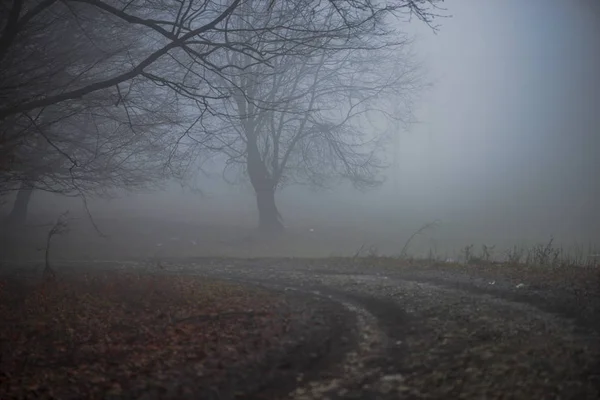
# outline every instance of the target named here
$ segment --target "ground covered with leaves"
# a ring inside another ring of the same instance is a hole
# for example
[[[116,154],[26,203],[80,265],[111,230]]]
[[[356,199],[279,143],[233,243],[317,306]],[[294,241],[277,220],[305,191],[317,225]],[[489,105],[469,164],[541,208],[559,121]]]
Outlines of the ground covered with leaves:
[[[323,345],[338,326],[327,317],[336,313],[322,304],[307,304],[279,293],[200,277],[114,271],[60,274],[55,281],[44,281],[28,276],[2,276],[0,295],[0,398],[40,399],[121,398],[158,398],[197,399],[248,397],[257,393],[272,379],[296,379],[282,375],[282,365],[288,369],[303,368],[318,356],[315,352],[328,350]],[[286,357],[299,352],[290,365]]]

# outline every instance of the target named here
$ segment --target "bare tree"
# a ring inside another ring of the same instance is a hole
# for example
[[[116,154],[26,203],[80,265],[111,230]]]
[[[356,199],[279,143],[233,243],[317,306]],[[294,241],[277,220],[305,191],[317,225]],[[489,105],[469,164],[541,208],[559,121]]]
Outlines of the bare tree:
[[[126,108],[106,105],[103,99],[97,104],[88,99],[73,110],[73,115],[65,117],[66,112],[59,107],[60,114],[54,116],[49,112],[41,113],[38,119],[31,118],[27,131],[21,134],[18,147],[14,150],[11,168],[0,172],[0,193],[19,190],[8,221],[15,223],[23,223],[26,216],[28,202],[34,189],[70,196],[111,196],[115,189],[132,190],[158,186],[165,178],[182,173],[181,167],[171,156],[179,125],[185,120],[177,115],[176,103],[166,95],[135,99],[131,88]],[[152,93],[147,88],[141,94]]]
[[[121,76],[136,59],[146,59],[145,53],[153,51],[153,44],[147,36],[139,40],[140,29],[108,3],[72,1],[59,2],[55,1],[29,2],[14,0],[8,18],[4,19],[0,41],[0,95],[3,117],[0,121],[0,195],[14,191],[18,192],[9,220],[20,223],[24,220],[32,190],[39,189],[68,195],[107,194],[115,187],[133,189],[155,183],[164,177],[178,172],[173,151],[178,135],[190,127],[181,111],[188,104],[179,99],[177,94],[149,80],[140,73],[110,86],[98,83]],[[70,92],[74,95],[65,97]]]
[[[208,130],[211,139],[204,144],[214,151],[221,151],[227,158],[226,167],[245,173],[256,194],[260,228],[266,232],[281,231],[283,226],[275,201],[276,191],[288,184],[306,184],[316,187],[325,187],[345,179],[361,190],[381,184],[380,172],[385,166],[385,146],[398,122],[409,122],[413,98],[422,84],[417,66],[412,63],[409,38],[386,26],[385,14],[369,19],[371,14],[358,18],[356,23],[348,23],[334,6],[311,15],[309,21],[301,14],[302,24],[312,26],[315,34],[309,42],[301,38],[303,51],[290,51],[272,58],[268,65],[254,62],[247,54],[227,53],[227,62],[238,67],[221,81],[229,93],[223,100],[222,110]],[[251,48],[260,49],[272,47],[272,40],[263,35],[247,35],[247,31],[261,18],[285,19],[288,26],[289,10],[273,8],[264,14],[237,12],[229,19],[237,40],[245,40]],[[286,30],[279,34],[288,42],[294,42],[295,32]]]

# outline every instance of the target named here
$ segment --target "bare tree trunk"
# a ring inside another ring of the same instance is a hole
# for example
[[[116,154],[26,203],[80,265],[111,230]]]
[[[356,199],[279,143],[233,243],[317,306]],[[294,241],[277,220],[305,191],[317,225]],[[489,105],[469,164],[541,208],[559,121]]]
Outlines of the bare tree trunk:
[[[273,187],[271,190],[256,190],[255,187],[259,217],[259,229],[266,233],[275,233],[282,232],[284,229],[279,212],[278,211],[275,200],[275,191]]]
[[[27,217],[28,206],[33,192],[33,187],[31,183],[27,181],[23,181],[21,184],[11,211],[7,217],[6,220],[8,223],[21,225],[25,224]]]
[[[248,145],[247,168],[250,180],[256,194],[259,217],[259,229],[263,232],[269,234],[282,232],[284,229],[275,201],[275,196],[276,184],[268,172],[261,157],[255,141],[255,137],[250,136],[248,139]]]

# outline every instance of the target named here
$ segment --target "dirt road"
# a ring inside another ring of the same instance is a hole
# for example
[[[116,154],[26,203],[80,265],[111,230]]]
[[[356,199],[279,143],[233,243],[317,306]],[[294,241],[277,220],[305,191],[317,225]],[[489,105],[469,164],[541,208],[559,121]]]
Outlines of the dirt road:
[[[581,298],[556,291],[536,289],[499,280],[493,282],[459,273],[412,272],[348,266],[326,260],[308,262],[301,260],[231,260],[215,259],[167,263],[165,268],[170,271],[209,275],[324,299],[341,304],[353,317],[353,326],[346,327],[353,337],[352,347],[341,355],[323,354],[339,361],[326,364],[307,378],[297,370],[297,386],[287,397],[297,399],[493,399],[600,399],[600,345],[596,315],[598,298]]]

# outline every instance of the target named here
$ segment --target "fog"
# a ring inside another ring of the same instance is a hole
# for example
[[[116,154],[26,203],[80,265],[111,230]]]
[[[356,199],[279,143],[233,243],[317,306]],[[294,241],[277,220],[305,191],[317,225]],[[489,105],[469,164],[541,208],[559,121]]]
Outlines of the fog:
[[[414,51],[432,85],[419,98],[415,112],[417,121],[398,133],[390,150],[385,185],[363,193],[345,185],[318,191],[305,187],[287,187],[276,197],[286,228],[305,239],[305,247],[290,251],[289,255],[329,255],[350,254],[363,244],[385,254],[398,254],[409,235],[425,223],[438,220],[440,224],[417,238],[410,252],[422,254],[432,248],[441,257],[455,257],[460,248],[470,243],[496,245],[499,250],[513,245],[546,242],[551,237],[566,247],[600,243],[600,217],[597,207],[600,197],[600,183],[596,177],[600,167],[600,134],[600,13],[592,1],[535,0],[475,1],[447,1],[446,18],[440,19],[437,34],[422,23],[412,22],[406,29],[415,35]],[[89,198],[89,208],[101,229],[107,229],[107,218],[182,222],[212,230],[221,225],[240,232],[256,225],[256,204],[251,186],[224,184],[217,169],[198,176],[193,185],[199,192],[171,183],[165,191],[127,194],[109,201]],[[52,215],[69,208],[74,215],[83,216],[81,201],[35,192],[30,208],[31,217]],[[211,241],[210,232],[203,237]]]

